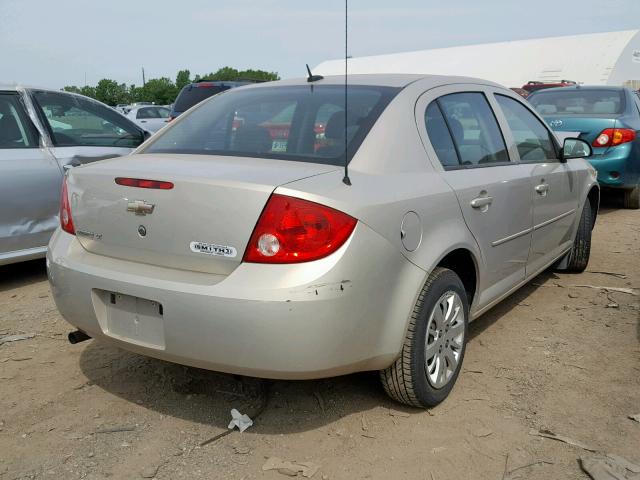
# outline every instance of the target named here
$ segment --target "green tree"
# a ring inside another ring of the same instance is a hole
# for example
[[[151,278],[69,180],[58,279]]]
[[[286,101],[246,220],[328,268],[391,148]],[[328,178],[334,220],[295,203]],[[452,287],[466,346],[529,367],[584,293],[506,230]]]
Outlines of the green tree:
[[[129,99],[129,95],[125,84],[119,84],[113,80],[107,79],[100,80],[95,88],[95,98],[100,101],[109,105],[113,106],[120,103],[126,103]]]
[[[156,79],[151,79],[146,82],[145,86],[141,88],[142,92],[141,99],[139,100],[154,102],[161,105],[169,104],[174,101],[177,94],[176,87],[170,79],[165,77],[163,77]]]
[[[142,99],[142,88],[138,87],[137,88],[135,84],[131,84],[128,89],[128,99],[127,103],[132,103],[143,100]]]
[[[226,66],[214,72],[204,75],[197,74],[190,80],[190,72],[187,68],[177,72],[175,85],[171,79],[164,77],[148,80],[144,86],[139,87],[134,84],[128,86],[123,83],[119,85],[116,81],[109,79],[101,79],[96,86],[86,86],[80,87],[73,85],[64,87],[63,90],[84,95],[98,100],[113,106],[122,103],[131,103],[141,101],[153,102],[157,104],[169,104],[175,101],[176,96],[184,85],[204,79],[222,81],[245,80],[267,81],[278,80],[280,76],[275,72],[249,69],[240,71],[232,67]]]
[[[230,67],[226,66],[221,68],[215,72],[207,74],[202,76],[203,79],[209,80],[226,81],[230,81],[237,80],[239,72],[237,69]]]
[[[240,71],[234,68],[227,66],[225,66],[214,72],[203,75],[202,76],[196,75],[196,79],[203,79],[215,81],[253,80],[260,81],[268,81],[279,80],[279,75],[275,72],[266,72],[268,71],[249,69]]]
[[[248,69],[248,70],[239,71],[238,75],[240,79],[252,80],[265,81],[273,81],[281,79],[276,72],[270,72],[259,70]]]
[[[177,74],[175,84],[176,90],[179,92],[182,88],[190,83],[191,83],[190,76],[190,71],[187,69],[183,70],[180,70]]]
[[[65,86],[62,90],[67,92],[79,94],[92,98],[96,98],[96,87],[86,86],[81,87],[73,86]]]
[[[91,86],[84,86],[80,89],[80,93],[88,97],[96,99],[96,88]]]

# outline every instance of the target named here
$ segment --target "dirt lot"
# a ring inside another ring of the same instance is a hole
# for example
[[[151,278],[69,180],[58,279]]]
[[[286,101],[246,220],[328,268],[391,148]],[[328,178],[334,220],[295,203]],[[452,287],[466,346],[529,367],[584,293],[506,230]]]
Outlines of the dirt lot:
[[[385,397],[375,374],[367,373],[320,381],[267,383],[187,368],[131,354],[93,341],[71,346],[65,339],[70,328],[56,311],[41,261],[0,268],[0,335],[34,333],[36,337],[0,345],[0,479],[31,478],[72,479],[130,478],[187,479],[284,479],[282,472],[261,470],[267,456],[319,464],[315,479],[585,479],[576,459],[595,455],[586,450],[531,434],[546,428],[596,449],[640,463],[640,424],[627,417],[640,413],[640,296],[575,286],[584,284],[638,289],[640,285],[640,212],[607,207],[600,211],[588,273],[573,275],[545,273],[473,324],[462,376],[448,401],[429,412],[400,407]],[[226,430],[232,407],[245,412],[257,412],[266,398],[266,406],[253,427],[242,434],[236,432],[200,447],[200,443]],[[618,276],[594,272],[622,273]]]

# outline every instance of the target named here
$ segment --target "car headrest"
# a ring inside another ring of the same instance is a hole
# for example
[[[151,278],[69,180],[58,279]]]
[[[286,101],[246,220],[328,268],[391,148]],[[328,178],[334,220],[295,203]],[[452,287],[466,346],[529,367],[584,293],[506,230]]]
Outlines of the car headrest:
[[[269,132],[263,127],[256,125],[245,125],[237,130],[235,137],[234,145],[233,149],[242,152],[249,152],[266,153],[272,151],[273,142]]]
[[[593,114],[603,114],[612,113],[617,110],[615,101],[600,101],[594,103],[593,108]]]
[[[325,137],[329,139],[344,141],[344,133],[345,115],[344,111],[339,111],[332,114],[327,123],[325,129]]]
[[[538,112],[542,115],[545,115],[557,113],[557,108],[555,105],[551,104],[541,104],[536,107]]]

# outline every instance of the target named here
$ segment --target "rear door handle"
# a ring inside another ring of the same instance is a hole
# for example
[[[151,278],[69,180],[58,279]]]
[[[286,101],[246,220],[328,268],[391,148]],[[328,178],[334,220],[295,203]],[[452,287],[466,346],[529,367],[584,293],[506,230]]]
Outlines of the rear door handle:
[[[483,209],[481,208],[487,207],[492,204],[493,201],[493,197],[489,196],[484,196],[486,197],[478,197],[474,199],[470,202],[471,207],[477,209]]]
[[[545,183],[541,183],[543,184],[538,185],[535,187],[535,191],[539,194],[543,196],[545,196],[549,190],[549,185]]]

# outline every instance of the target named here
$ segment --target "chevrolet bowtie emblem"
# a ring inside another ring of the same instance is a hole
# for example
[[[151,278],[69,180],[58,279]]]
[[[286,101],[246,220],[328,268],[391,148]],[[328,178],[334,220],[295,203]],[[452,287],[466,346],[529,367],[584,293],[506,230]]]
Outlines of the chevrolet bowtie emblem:
[[[149,204],[142,200],[136,200],[127,203],[127,211],[135,213],[136,215],[140,215],[142,216],[153,213],[155,206],[154,204]]]

